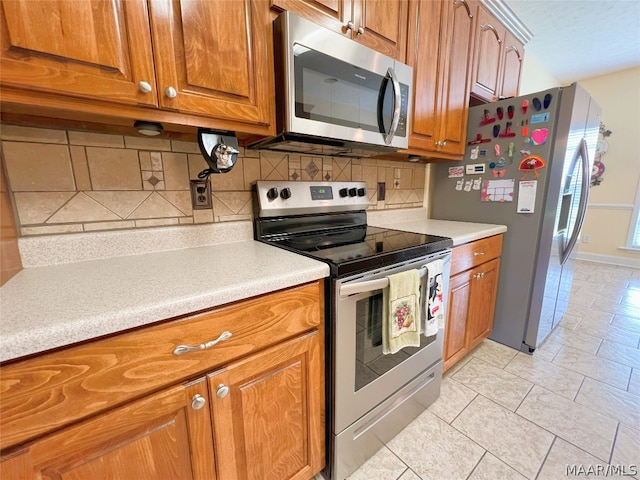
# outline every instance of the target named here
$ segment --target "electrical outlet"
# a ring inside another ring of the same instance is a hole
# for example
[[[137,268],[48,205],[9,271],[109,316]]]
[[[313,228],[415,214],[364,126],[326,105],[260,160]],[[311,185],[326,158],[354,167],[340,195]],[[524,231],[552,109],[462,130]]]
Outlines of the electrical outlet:
[[[192,203],[193,209],[212,209],[212,204],[210,183],[207,178],[207,180],[190,180],[190,186]]]
[[[383,201],[385,200],[386,192],[386,186],[385,182],[378,182],[377,187],[378,185],[377,192],[377,201]]]

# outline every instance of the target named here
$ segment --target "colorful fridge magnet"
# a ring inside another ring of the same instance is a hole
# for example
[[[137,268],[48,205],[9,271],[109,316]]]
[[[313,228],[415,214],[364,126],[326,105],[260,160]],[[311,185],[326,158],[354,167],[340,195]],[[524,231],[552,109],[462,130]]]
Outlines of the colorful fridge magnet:
[[[463,177],[464,175],[464,167],[462,166],[456,166],[454,167],[449,167],[448,170],[448,178],[452,178]]]
[[[513,119],[514,113],[514,107],[511,105],[509,105],[507,111],[507,115],[509,119]]]
[[[473,189],[472,188],[473,180],[467,180],[464,185],[464,191],[469,192]]]
[[[537,170],[546,167],[546,163],[544,159],[537,155],[528,155],[521,161],[519,166],[519,170],[526,172],[521,178],[522,181],[526,180],[529,171],[533,171],[536,179],[540,176]]]
[[[493,137],[496,138],[497,138],[500,132],[500,128],[501,128],[499,124],[497,124],[493,126]]]
[[[543,128],[541,129],[535,129],[531,134],[531,139],[530,141],[532,145],[542,145],[546,142],[548,135],[548,130],[547,128]]]
[[[502,179],[500,180],[486,180],[483,184],[481,191],[481,201],[486,202],[512,202],[514,193],[514,179]]]
[[[497,169],[493,169],[492,172],[494,178],[503,178],[506,174],[506,169],[502,168],[495,168]]]
[[[498,107],[497,110],[497,115],[498,119],[502,120],[504,115],[504,111],[502,107]]]
[[[488,109],[485,109],[484,111],[484,115],[483,119],[480,123],[480,126],[482,126],[495,122],[495,117],[491,117]]]
[[[500,154],[501,148],[499,144],[495,144],[494,147],[494,151],[496,156],[500,156]]]
[[[543,107],[546,109],[548,109],[551,103],[552,97],[553,96],[549,93],[545,95],[543,102]]]
[[[482,182],[482,177],[473,180],[473,185],[472,189],[475,190],[480,190]]]
[[[532,101],[533,107],[536,111],[540,111],[542,107],[542,103],[540,101],[536,96]]]
[[[512,132],[511,133],[512,122],[508,121],[506,124],[505,130],[504,132],[499,134],[499,137],[503,137],[501,138],[508,137],[512,137],[516,136],[516,133]]]
[[[525,99],[526,100],[522,100],[521,107],[522,113],[525,114],[526,114],[528,109],[529,103],[529,101]]]
[[[492,140],[489,138],[483,138],[481,133],[478,133],[475,139],[468,142],[467,145],[476,145],[478,144],[490,142]]]
[[[461,180],[457,180],[456,183],[455,190],[458,191],[462,191],[464,183],[464,180],[460,179]]]
[[[478,158],[479,150],[479,146],[477,146],[472,149],[471,148],[470,157],[471,160],[475,160]]]
[[[508,147],[508,157],[510,160],[510,162],[513,162],[513,157],[515,145],[514,142],[511,142]]]

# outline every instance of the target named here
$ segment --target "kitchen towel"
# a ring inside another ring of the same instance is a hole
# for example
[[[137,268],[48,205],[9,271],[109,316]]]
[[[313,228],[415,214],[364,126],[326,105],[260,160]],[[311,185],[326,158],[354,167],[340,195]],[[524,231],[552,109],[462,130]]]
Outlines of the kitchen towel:
[[[427,278],[426,285],[427,291],[425,324],[422,328],[426,336],[436,335],[439,328],[444,328],[445,316],[445,306],[443,300],[443,282],[442,278],[444,265],[442,260],[435,260],[427,264]]]
[[[420,318],[420,276],[417,269],[411,270],[387,276],[390,285],[383,290],[383,354],[392,354],[407,346],[415,347],[420,345],[420,335],[421,331]]]

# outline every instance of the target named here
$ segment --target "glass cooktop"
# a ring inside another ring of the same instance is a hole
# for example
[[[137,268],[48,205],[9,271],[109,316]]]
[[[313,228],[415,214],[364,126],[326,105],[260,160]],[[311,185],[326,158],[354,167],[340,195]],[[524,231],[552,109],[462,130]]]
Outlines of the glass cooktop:
[[[268,243],[329,263],[332,275],[341,276],[386,266],[450,248],[453,244],[452,239],[445,237],[407,232],[364,225],[351,228],[308,233],[264,240]]]

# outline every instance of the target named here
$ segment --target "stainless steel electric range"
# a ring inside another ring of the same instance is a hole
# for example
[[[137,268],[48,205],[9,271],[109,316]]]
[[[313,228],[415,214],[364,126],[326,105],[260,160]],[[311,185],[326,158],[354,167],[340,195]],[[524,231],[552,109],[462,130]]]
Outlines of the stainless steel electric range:
[[[388,284],[388,275],[412,269],[419,269],[422,279],[421,291],[426,292],[426,265],[436,259],[443,260],[443,288],[446,306],[452,242],[450,238],[368,226],[365,209],[370,205],[365,182],[326,182],[258,181],[254,188],[255,238],[260,241],[323,261],[329,265],[331,274],[326,280],[325,327],[327,465],[323,473],[325,478],[343,480],[416,417],[439,396],[442,371],[443,330],[429,337],[422,335],[419,347],[404,348],[394,354],[382,354],[382,291]]]

